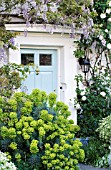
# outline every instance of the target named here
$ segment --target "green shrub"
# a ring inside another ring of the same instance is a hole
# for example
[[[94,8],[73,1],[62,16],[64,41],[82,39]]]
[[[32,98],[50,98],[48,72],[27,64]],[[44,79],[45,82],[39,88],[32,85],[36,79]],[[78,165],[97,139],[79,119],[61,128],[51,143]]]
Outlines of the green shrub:
[[[95,138],[92,137],[92,139],[91,137],[88,143],[88,145],[83,145],[83,148],[85,152],[85,156],[84,163],[95,166],[103,168],[103,167],[107,167],[109,166],[108,163],[108,156],[109,152],[108,147],[108,143],[105,143],[99,139]]]
[[[8,160],[10,159],[8,159],[6,154],[0,151],[0,170],[16,170],[16,169],[15,165],[11,162]]]
[[[34,89],[30,95],[28,95],[22,92],[15,93],[12,97],[8,99],[0,97],[0,131],[1,135],[0,140],[0,148],[3,152],[7,152],[12,158],[12,160],[18,168],[18,170],[32,170],[34,169],[49,170],[53,169],[58,170],[62,169],[67,170],[74,170],[79,169],[78,162],[83,161],[84,157],[84,152],[81,148],[82,144],[79,140],[75,139],[75,135],[79,130],[79,126],[75,125],[74,124],[73,120],[69,120],[70,112],[67,105],[60,101],[56,101],[56,97],[57,97],[55,93],[51,93],[48,95],[43,91],[37,90],[39,89]]]
[[[6,97],[10,97],[14,92],[16,90],[19,88],[20,88],[22,80],[26,78],[27,76],[26,72],[27,73],[29,73],[29,66],[27,66],[23,67],[22,65],[18,65],[14,63],[9,63],[5,65],[4,64],[1,68],[0,66],[0,95]]]
[[[104,140],[105,141],[110,142],[111,140],[111,115],[108,116],[99,121],[99,126],[97,130],[95,131],[99,132],[99,134],[100,138]]]
[[[83,81],[82,76],[78,75],[76,77],[77,86],[76,90],[77,96],[75,99],[75,107],[77,110],[78,115],[77,116],[77,120],[79,127],[80,125],[80,130],[78,134],[79,136],[77,137],[93,137],[91,136],[98,138],[98,132],[95,130],[97,129],[99,124],[99,120],[111,114],[111,91],[110,87],[111,81],[111,77],[108,71],[107,70],[103,73],[99,74],[96,73],[93,77],[90,78],[89,83],[89,87],[88,85],[85,89],[80,87],[81,82]]]

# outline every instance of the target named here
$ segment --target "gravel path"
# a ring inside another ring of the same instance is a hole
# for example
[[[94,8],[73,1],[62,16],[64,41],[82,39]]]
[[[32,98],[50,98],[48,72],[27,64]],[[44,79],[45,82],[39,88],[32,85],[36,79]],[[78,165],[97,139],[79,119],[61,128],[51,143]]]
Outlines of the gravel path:
[[[111,170],[111,168],[100,168],[94,167],[87,165],[83,164],[79,164],[81,169],[82,170]]]

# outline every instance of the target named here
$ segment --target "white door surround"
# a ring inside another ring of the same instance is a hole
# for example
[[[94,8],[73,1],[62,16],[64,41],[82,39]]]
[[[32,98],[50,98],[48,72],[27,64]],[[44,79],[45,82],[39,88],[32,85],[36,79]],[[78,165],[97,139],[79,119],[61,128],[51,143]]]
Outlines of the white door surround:
[[[20,25],[15,24],[17,25],[11,24],[13,25],[7,25],[7,29],[10,30],[21,31],[19,35],[16,37],[16,41],[15,39],[18,49],[19,50],[9,50],[9,61],[12,62],[19,64],[21,64],[21,61],[20,50],[25,49],[33,49],[40,50],[44,49],[49,50],[56,50],[58,59],[57,62],[57,78],[58,96],[58,100],[60,100],[66,103],[69,107],[72,113],[71,118],[75,120],[75,124],[76,122],[76,112],[74,109],[74,105],[73,103],[75,95],[76,95],[75,90],[76,86],[76,82],[74,80],[75,75],[77,75],[77,61],[73,54],[74,48],[75,50],[74,39],[69,38],[69,29],[67,34],[67,32],[61,36],[60,30],[55,30],[57,31],[53,33],[55,34],[50,34],[42,30],[42,29],[37,32],[37,27],[35,31],[34,28],[30,29],[26,38],[24,35],[24,27],[22,24]]]

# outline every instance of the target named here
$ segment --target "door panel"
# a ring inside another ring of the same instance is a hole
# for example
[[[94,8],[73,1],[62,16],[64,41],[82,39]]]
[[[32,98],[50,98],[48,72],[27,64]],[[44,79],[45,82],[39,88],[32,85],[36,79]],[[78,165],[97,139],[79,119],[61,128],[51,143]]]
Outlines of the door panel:
[[[53,76],[52,72],[40,72],[40,75],[36,76],[35,86],[42,90],[44,90],[48,92],[46,93],[50,93],[51,89],[53,89],[53,83],[52,79],[53,81]]]
[[[49,93],[56,90],[57,93],[57,51],[55,50],[38,50],[22,49],[21,52],[21,63],[25,65],[27,65],[27,63],[34,63],[35,65],[35,67],[34,68],[30,67],[30,72],[31,70],[30,76],[29,74],[25,81],[23,81],[22,88],[25,86],[28,90],[28,93],[31,93],[32,90],[36,88],[38,88],[47,92],[48,93]],[[39,73],[37,76],[36,72],[36,68],[38,68],[40,72]]]

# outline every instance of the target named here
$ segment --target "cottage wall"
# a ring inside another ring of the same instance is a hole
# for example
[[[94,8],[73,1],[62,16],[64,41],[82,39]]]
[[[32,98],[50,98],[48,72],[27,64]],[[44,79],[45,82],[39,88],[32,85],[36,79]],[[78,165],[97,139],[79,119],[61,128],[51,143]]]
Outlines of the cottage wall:
[[[76,81],[75,83],[74,78],[77,73],[78,66],[77,65],[77,59],[74,57],[73,52],[75,50],[74,39],[70,38],[69,34],[70,30],[67,29],[63,30],[60,28],[55,29],[53,33],[48,33],[53,29],[49,26],[46,30],[40,25],[36,26],[32,28],[28,28],[28,32],[26,37],[24,34],[25,25],[21,24],[7,24],[6,27],[7,30],[10,30],[19,32],[19,34],[16,38],[16,42],[18,49],[14,51],[12,50],[9,51],[9,62],[13,62],[21,65],[20,49],[24,49],[22,48],[29,49],[56,49],[57,51],[58,59],[57,80],[58,90],[57,92],[58,96],[58,100],[60,100],[64,102],[68,105],[71,112],[71,118],[75,121],[75,125],[77,122],[76,111],[74,108],[74,96],[76,96],[75,91],[76,85]]]

